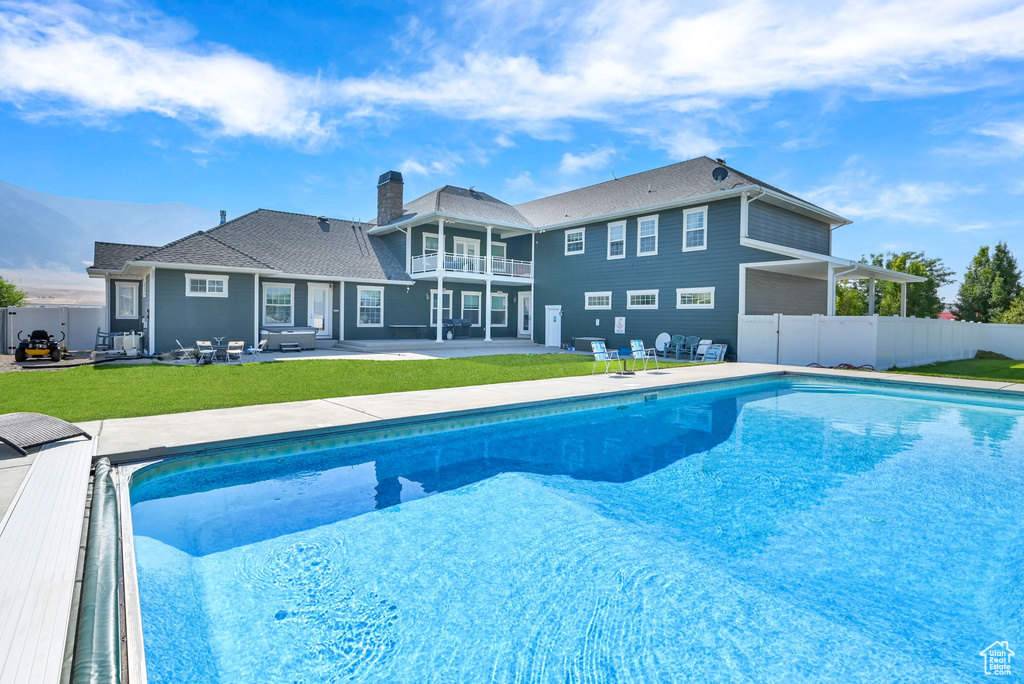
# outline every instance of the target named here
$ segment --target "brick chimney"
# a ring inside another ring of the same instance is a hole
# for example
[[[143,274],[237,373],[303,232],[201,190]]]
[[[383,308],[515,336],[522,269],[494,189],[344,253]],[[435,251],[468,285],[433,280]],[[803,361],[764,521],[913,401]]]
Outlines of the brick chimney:
[[[377,225],[384,225],[400,217],[403,213],[403,205],[404,181],[401,173],[396,171],[390,171],[381,175],[378,180]]]

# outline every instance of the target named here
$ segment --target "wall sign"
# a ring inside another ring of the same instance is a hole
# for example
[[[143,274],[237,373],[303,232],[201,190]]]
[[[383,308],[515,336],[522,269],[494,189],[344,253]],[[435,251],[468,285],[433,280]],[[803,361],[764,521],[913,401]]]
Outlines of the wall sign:
[[[614,330],[615,334],[625,334],[625,317],[615,317]]]

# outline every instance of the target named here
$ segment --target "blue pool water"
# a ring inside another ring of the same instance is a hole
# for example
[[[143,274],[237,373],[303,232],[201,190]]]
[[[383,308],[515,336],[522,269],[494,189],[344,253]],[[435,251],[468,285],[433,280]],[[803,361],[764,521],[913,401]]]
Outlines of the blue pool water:
[[[397,682],[896,681],[959,682],[985,678],[980,651],[996,640],[1024,649],[1024,404],[986,396],[805,379],[778,379],[602,403],[592,408],[414,427],[382,440],[370,435],[343,443],[282,444],[250,452],[214,453],[137,472],[132,484],[132,512],[149,682]]]

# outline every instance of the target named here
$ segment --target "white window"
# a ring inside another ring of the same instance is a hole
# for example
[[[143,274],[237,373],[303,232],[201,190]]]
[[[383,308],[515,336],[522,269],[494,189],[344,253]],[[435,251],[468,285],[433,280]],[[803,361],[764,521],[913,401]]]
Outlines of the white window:
[[[215,276],[209,275],[186,274],[185,278],[186,286],[186,296],[195,297],[228,297],[228,276],[224,275],[219,275]]]
[[[702,207],[698,208],[685,210],[683,214],[684,222],[684,230],[682,251],[688,251],[705,250],[707,246],[706,234],[707,214],[707,207]]]
[[[491,257],[498,258],[502,259],[507,258],[507,251],[506,244],[501,242],[491,242]]]
[[[358,306],[357,317],[357,327],[383,327],[383,309],[384,287],[357,286],[357,302]]]
[[[468,292],[464,291],[461,296],[462,300],[462,318],[470,320],[473,327],[479,327],[481,324],[481,292]]]
[[[705,287],[703,288],[677,288],[676,293],[677,300],[676,303],[676,309],[714,309],[714,287]]]
[[[565,255],[576,254],[582,254],[585,250],[585,228],[566,230],[565,237]]]
[[[651,290],[641,290],[627,291],[627,309],[658,309],[658,297],[659,291],[655,289]]]
[[[625,257],[625,244],[626,224],[625,220],[608,224],[608,232],[607,259],[617,259]]]
[[[129,283],[123,282],[116,283],[116,319],[123,319],[138,318],[138,283],[133,282]]]
[[[444,290],[442,308],[442,320],[453,318],[452,313],[452,302],[453,292],[450,290]],[[437,302],[438,294],[438,290],[431,290],[431,308],[430,323],[431,327],[437,326],[438,322]]]
[[[610,292],[589,292],[585,293],[585,310],[604,310],[611,309],[612,293]]]
[[[428,233],[423,233],[423,254],[431,254],[439,252],[439,238],[438,234]]]
[[[286,283],[263,283],[264,307],[263,323],[269,325],[294,325],[294,284]]]
[[[638,218],[638,231],[637,256],[657,255],[658,246],[658,216],[655,215]]]
[[[508,324],[508,295],[504,293],[493,293],[491,299],[491,325],[495,327],[506,327]]]

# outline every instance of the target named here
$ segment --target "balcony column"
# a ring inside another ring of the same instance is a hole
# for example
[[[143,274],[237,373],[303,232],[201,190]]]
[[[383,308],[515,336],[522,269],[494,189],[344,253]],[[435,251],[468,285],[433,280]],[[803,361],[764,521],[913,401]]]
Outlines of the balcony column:
[[[437,283],[436,336],[436,343],[443,343],[443,329],[442,325],[444,309],[443,305],[444,293],[444,256],[445,252],[444,219],[438,219],[438,244]]]
[[[445,268],[445,257],[446,247],[445,249],[444,219],[438,219],[438,256],[437,271],[443,272]]]
[[[491,245],[492,239],[492,225],[486,225],[486,247],[485,252],[486,256],[485,265],[485,273],[489,278],[492,274],[492,268],[493,264],[492,259]]]
[[[484,341],[488,342],[492,341],[491,334],[491,294],[492,282],[490,277],[488,276],[486,280],[485,289],[485,303],[482,309],[485,316],[485,336]]]
[[[868,296],[868,315],[875,315],[875,289],[876,281],[873,277],[869,279]]]

